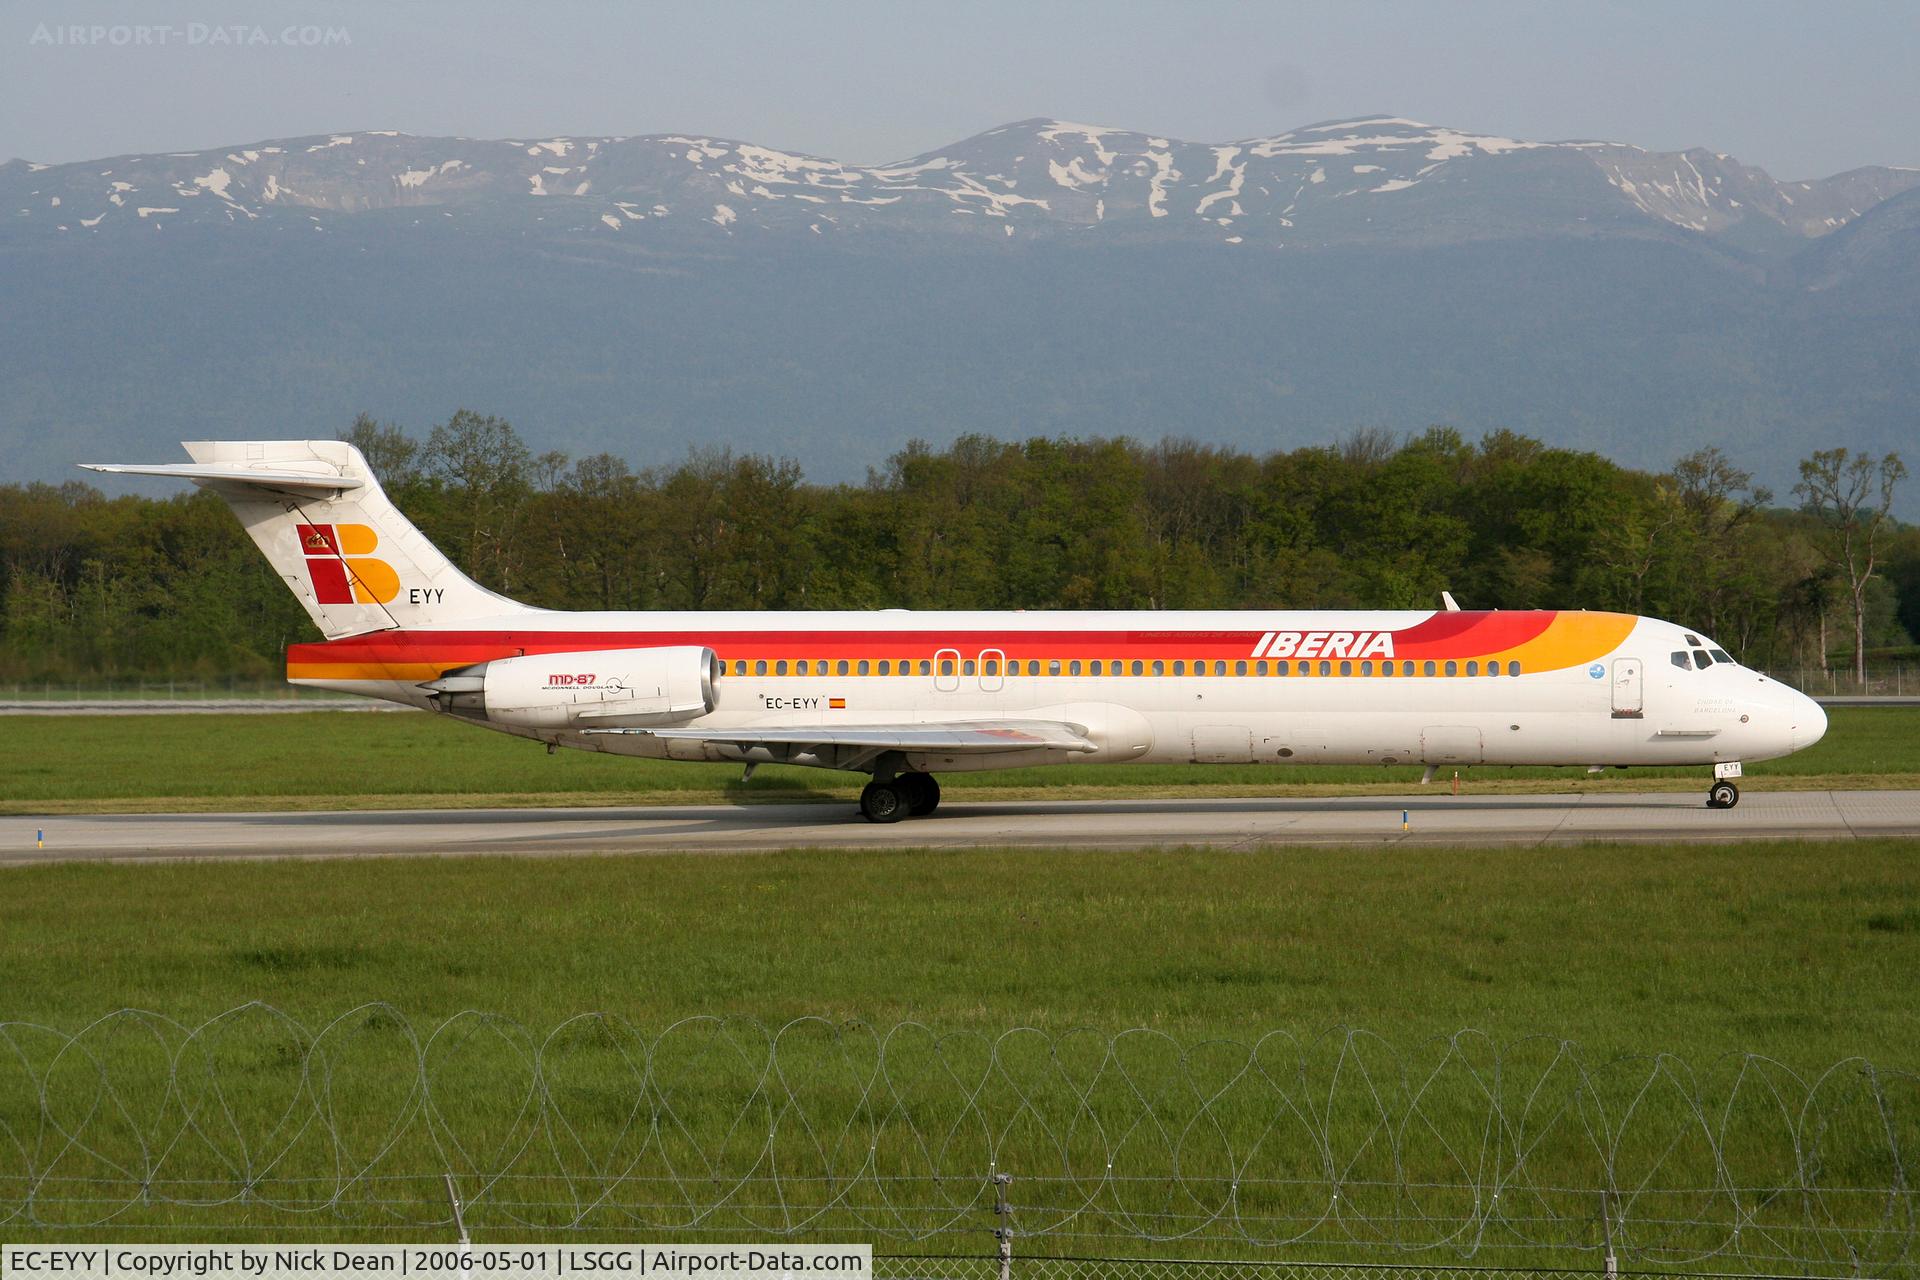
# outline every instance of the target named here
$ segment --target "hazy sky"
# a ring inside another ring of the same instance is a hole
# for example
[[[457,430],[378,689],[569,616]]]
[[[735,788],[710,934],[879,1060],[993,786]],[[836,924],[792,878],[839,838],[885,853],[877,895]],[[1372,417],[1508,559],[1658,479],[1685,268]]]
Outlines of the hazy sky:
[[[1542,3],[1273,3],[1008,0],[502,4],[383,0],[295,3],[195,0],[182,4],[18,0],[0,7],[0,154],[53,163],[140,151],[190,150],[276,136],[375,128],[484,137],[697,131],[861,162],[899,159],[1018,118],[1050,115],[1206,141],[1237,139],[1345,116],[1388,113],[1527,139],[1606,138],[1662,149],[1707,145],[1790,179],[1821,176],[1866,163],[1920,164],[1920,2],[1775,4],[1764,0]]]

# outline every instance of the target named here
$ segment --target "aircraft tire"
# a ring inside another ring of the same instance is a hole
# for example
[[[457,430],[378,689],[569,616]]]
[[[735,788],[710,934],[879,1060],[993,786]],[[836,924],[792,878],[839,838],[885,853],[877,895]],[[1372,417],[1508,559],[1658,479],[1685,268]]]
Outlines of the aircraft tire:
[[[860,809],[863,816],[871,822],[882,823],[898,822],[909,814],[909,805],[905,789],[897,782],[872,782],[864,788],[860,798]]]
[[[933,813],[940,803],[941,791],[936,779],[928,773],[913,772],[901,775],[896,781],[902,788],[906,796],[910,816],[918,817]]]
[[[1730,780],[1722,780],[1715,783],[1710,789],[1707,807],[1719,809],[1730,809],[1739,802],[1739,788]]]

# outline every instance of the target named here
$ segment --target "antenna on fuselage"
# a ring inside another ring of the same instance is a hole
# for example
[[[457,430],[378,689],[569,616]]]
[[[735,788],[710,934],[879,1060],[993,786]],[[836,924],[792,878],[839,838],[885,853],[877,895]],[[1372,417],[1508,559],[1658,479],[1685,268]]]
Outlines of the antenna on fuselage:
[[[1448,591],[1443,590],[1440,594],[1445,611],[1452,612],[1456,612],[1461,611],[1460,607]]]

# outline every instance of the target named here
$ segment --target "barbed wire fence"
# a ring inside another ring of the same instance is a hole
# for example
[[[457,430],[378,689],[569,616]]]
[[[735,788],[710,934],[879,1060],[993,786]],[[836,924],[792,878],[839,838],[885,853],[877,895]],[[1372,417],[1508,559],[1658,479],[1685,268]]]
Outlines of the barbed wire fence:
[[[1920,1148],[1920,1076],[1851,1058],[1807,1074],[1755,1054],[1695,1066],[1667,1053],[1591,1059],[1573,1043],[1542,1037],[1499,1044],[1473,1031],[1402,1048],[1365,1031],[1184,1041],[1154,1030],[957,1032],[802,1018],[775,1027],[740,1018],[695,1017],[650,1032],[612,1014],[582,1014],[544,1032],[480,1011],[418,1025],[389,1004],[367,1004],[312,1028],[268,1005],[249,1004],[192,1026],[129,1009],[74,1030],[0,1022],[0,1232],[15,1240],[103,1233],[240,1238],[452,1238],[456,1216],[477,1239],[866,1240],[916,1274],[1121,1274],[1160,1274],[1193,1259],[1354,1280],[1385,1270],[1430,1275],[1496,1268],[1885,1277],[1916,1276],[1917,1202],[1908,1163]]]

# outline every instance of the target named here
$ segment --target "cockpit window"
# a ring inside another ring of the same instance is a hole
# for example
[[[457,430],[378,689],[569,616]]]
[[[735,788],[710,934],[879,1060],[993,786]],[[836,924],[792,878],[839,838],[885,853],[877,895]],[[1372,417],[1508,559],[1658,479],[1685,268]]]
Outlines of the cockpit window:
[[[1701,646],[1703,642],[1696,636],[1690,633],[1686,633],[1684,638],[1690,647],[1697,647]]]
[[[1714,659],[1719,662],[1724,664],[1733,665],[1734,661],[1728,653],[1721,649],[1715,648],[1710,651]]]
[[[1705,669],[1712,665],[1714,660],[1704,648],[1692,650],[1695,663],[1701,669]]]
[[[1691,662],[1687,652],[1683,650],[1671,652],[1670,660],[1675,667],[1685,670],[1691,670]]]

